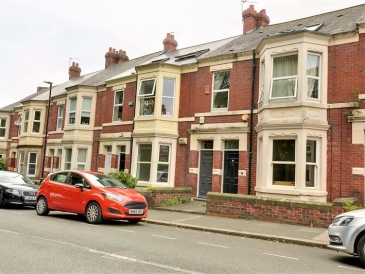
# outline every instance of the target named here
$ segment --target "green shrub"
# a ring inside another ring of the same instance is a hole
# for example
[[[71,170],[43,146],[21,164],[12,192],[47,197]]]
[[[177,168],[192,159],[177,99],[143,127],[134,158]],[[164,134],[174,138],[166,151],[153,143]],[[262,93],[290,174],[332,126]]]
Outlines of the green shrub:
[[[185,197],[181,197],[179,198],[173,198],[166,200],[163,201],[157,206],[161,207],[174,206],[180,204],[185,204],[189,202],[190,200],[190,199]]]
[[[352,201],[346,201],[343,207],[345,211],[346,212],[364,208],[365,207],[361,205],[356,202]]]
[[[131,174],[121,171],[117,172],[111,172],[110,175],[127,186],[129,188],[135,188],[136,185],[138,181],[138,178],[134,177]]]
[[[0,158],[0,170],[7,170],[6,162],[5,162],[4,158]]]

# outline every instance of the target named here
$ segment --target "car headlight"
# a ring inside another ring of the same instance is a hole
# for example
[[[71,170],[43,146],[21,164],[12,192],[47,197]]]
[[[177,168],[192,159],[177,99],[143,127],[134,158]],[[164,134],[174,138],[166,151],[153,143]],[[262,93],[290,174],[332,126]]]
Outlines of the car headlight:
[[[20,196],[21,194],[19,190],[15,189],[7,189],[6,188],[5,193],[11,194],[16,196]]]
[[[123,200],[125,199],[119,196],[114,195],[109,193],[102,193],[103,197],[104,196],[108,199],[119,202],[125,201]]]
[[[334,225],[343,226],[347,226],[354,218],[355,217],[348,216],[344,216],[342,217],[336,217],[332,223]]]

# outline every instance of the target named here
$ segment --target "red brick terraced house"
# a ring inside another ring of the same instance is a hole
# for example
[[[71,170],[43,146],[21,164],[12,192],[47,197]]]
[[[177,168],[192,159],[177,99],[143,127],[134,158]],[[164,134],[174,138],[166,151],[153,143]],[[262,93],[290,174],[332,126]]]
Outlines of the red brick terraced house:
[[[178,187],[192,187],[194,197],[206,198],[208,192],[234,193],[313,202],[328,202],[341,197],[355,197],[364,202],[365,86],[365,5],[358,6],[283,23],[271,25],[265,9],[257,13],[252,5],[242,13],[243,33],[238,36],[180,49],[174,35],[168,33],[163,42],[163,50],[130,60],[124,51],[110,48],[105,55],[105,69],[83,76],[78,64],[73,63],[69,70],[69,81],[52,88],[47,141],[44,145],[49,91],[43,89],[21,101],[0,109],[0,157],[5,158],[9,169],[25,173],[37,180],[51,172],[66,169],[84,169],[106,173],[123,170],[139,178],[138,186]],[[43,152],[46,156],[43,167]]]

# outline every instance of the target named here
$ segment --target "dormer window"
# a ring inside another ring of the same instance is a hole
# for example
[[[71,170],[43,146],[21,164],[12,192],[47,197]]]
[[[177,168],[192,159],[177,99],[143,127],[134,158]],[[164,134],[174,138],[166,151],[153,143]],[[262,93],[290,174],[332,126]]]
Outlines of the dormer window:
[[[298,54],[290,55],[277,57],[273,58],[273,75],[271,85],[271,90],[270,97],[271,99],[284,98],[291,98],[296,97],[297,89],[298,67]]]
[[[138,93],[140,104],[139,116],[140,115],[154,115],[155,101],[156,80],[157,79],[145,79],[147,80],[142,80],[140,86]]]

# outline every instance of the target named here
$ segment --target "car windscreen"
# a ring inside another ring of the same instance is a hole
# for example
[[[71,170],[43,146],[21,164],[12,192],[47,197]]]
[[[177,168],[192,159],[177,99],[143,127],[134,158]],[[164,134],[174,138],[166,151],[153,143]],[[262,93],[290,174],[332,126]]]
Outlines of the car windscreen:
[[[23,184],[34,184],[34,182],[28,177],[24,175],[16,173],[10,172],[1,172],[0,175],[0,182],[3,183]]]
[[[106,187],[123,188],[127,188],[124,184],[119,181],[111,176],[107,175],[99,174],[84,174],[85,177],[94,185],[98,187]]]

